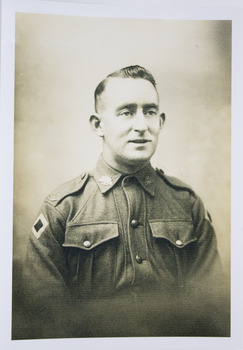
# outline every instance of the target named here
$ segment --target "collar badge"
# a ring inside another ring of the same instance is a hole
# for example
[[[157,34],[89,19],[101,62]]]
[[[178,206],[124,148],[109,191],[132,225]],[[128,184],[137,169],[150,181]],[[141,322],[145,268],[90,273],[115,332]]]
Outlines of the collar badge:
[[[102,185],[109,186],[113,184],[113,179],[110,177],[112,176],[106,175],[103,176],[98,179],[98,182],[102,184]]]
[[[152,180],[150,176],[146,176],[145,180],[144,181],[146,186],[148,186],[154,183],[153,178]]]

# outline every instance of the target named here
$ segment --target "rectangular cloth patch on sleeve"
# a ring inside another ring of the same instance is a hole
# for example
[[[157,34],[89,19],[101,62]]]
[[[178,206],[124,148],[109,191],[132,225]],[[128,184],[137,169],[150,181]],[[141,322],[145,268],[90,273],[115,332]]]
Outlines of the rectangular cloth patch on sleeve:
[[[38,217],[34,223],[32,228],[32,232],[35,236],[38,240],[39,239],[41,235],[44,231],[45,229],[48,225],[48,223],[45,218],[43,214],[41,213]]]

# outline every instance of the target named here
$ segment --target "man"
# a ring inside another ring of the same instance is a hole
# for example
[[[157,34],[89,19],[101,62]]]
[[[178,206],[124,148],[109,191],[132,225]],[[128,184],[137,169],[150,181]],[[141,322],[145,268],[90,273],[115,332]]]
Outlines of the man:
[[[165,115],[159,113],[159,98],[154,77],[141,66],[129,66],[111,74],[99,84],[95,91],[95,113],[90,118],[91,129],[103,140],[103,151],[93,171],[85,172],[77,178],[61,186],[47,197],[32,228],[25,267],[24,290],[31,337],[117,336],[158,335],[221,335],[217,322],[221,316],[213,301],[219,297],[221,271],[214,230],[200,198],[187,186],[178,180],[167,176],[160,170],[155,170],[151,167],[150,160],[156,149],[160,132],[165,120]],[[211,309],[217,313],[210,320]],[[210,298],[210,303],[205,302],[205,298]],[[205,307],[210,310],[205,316]]]

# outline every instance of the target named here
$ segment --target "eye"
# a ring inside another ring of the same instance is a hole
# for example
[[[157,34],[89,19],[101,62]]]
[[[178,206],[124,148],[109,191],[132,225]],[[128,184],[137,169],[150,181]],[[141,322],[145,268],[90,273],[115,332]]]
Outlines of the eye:
[[[153,116],[157,115],[157,110],[153,109],[150,109],[144,112],[145,117],[146,116]]]
[[[119,112],[118,116],[133,116],[134,114],[134,112],[132,111],[126,110],[122,110],[124,111]]]

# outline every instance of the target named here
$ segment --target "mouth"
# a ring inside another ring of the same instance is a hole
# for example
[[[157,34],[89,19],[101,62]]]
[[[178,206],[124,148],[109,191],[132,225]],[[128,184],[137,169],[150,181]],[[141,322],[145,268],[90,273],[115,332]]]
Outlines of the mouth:
[[[144,144],[152,141],[148,139],[135,139],[133,140],[128,141],[131,143],[142,144]]]

